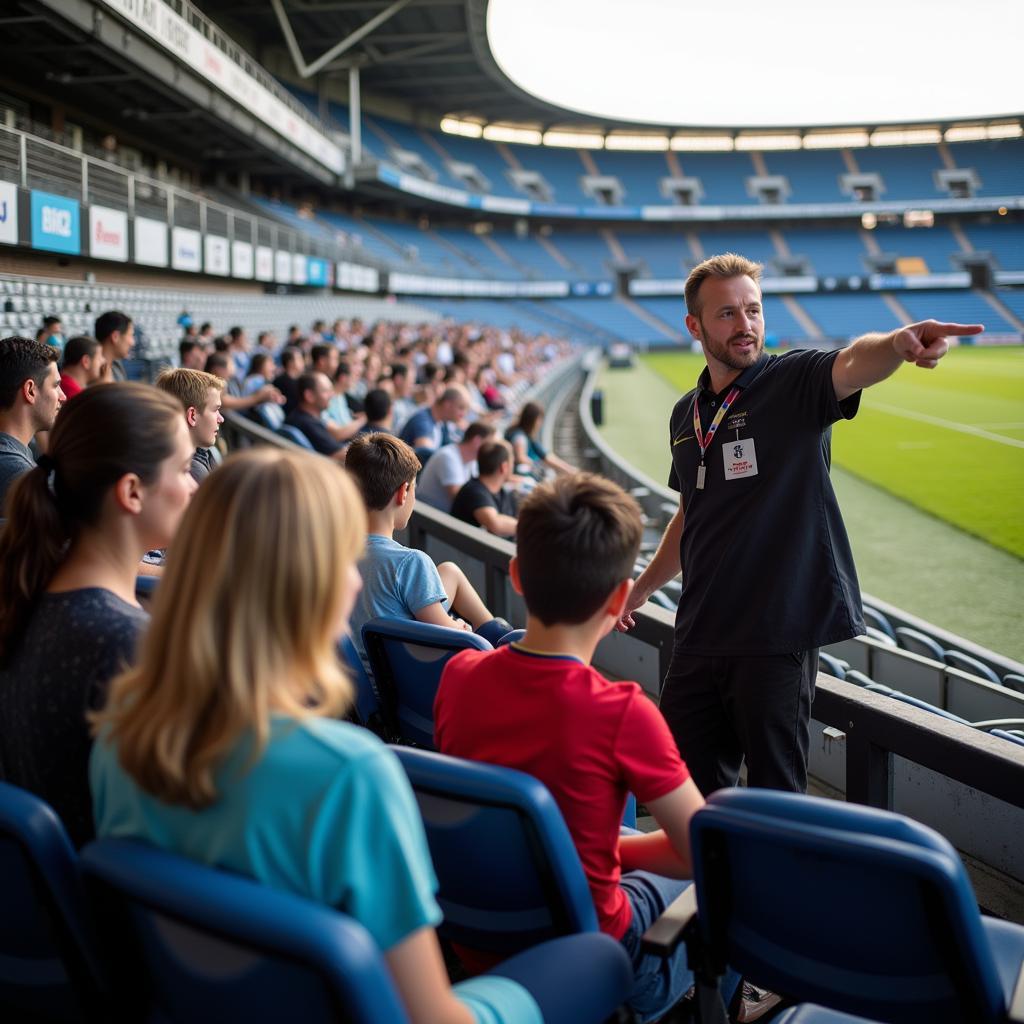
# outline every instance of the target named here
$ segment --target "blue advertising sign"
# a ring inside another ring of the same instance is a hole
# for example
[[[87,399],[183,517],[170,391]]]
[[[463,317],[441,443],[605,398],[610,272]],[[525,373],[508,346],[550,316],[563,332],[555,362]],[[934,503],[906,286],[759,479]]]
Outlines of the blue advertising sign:
[[[77,255],[81,250],[80,213],[78,201],[44,192],[31,190],[31,245],[36,249]]]
[[[325,259],[310,257],[307,261],[307,284],[311,286],[325,287],[328,282],[328,263]]]

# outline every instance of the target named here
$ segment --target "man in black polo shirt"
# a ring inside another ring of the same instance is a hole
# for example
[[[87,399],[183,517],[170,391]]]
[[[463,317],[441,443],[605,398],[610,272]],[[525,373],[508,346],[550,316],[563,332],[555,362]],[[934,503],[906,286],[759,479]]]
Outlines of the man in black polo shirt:
[[[662,692],[661,707],[690,770],[703,794],[735,783],[744,757],[750,785],[804,792],[818,647],[865,633],[858,583],[849,543],[829,477],[831,423],[856,415],[861,390],[890,376],[905,361],[932,369],[949,348],[945,336],[980,333],[982,327],[924,321],[889,333],[864,335],[840,351],[793,350],[780,356],[766,356],[759,278],[762,266],[730,253],[710,258],[693,269],[686,283],[687,329],[702,344],[707,362],[695,389],[679,400],[670,419],[671,471],[668,484],[680,493],[680,504],[651,563],[638,578],[619,628],[632,627],[632,611],[683,569],[684,587],[676,618],[673,656]]]
[[[298,380],[299,403],[286,418],[286,424],[296,427],[305,435],[315,450],[321,454],[343,460],[345,446],[334,439],[324,422],[322,416],[334,392],[330,379],[324,373],[309,373],[301,376]]]

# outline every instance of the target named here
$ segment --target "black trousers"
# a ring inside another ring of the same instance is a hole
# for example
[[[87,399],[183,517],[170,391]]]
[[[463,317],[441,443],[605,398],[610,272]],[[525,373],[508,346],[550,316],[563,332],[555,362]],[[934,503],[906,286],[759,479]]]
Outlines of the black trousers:
[[[814,649],[786,654],[758,656],[703,656],[674,652],[661,695],[660,707],[682,755],[701,793],[736,785],[742,761],[747,760],[747,785],[799,792],[806,792],[810,713],[817,671],[818,651]]]

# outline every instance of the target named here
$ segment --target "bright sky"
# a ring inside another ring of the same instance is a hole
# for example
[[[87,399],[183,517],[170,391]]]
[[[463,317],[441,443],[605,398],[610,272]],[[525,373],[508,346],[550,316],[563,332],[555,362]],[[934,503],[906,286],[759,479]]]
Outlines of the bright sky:
[[[678,126],[782,126],[866,124],[980,117],[1024,113],[1024,1],[1008,0],[855,0],[847,5],[817,0],[490,0],[486,24],[491,48],[500,67],[520,88],[549,102],[595,116]]]

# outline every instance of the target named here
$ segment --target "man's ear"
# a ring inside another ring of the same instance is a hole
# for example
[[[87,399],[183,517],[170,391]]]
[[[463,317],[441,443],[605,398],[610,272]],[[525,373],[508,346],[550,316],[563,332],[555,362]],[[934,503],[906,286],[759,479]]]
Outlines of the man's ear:
[[[25,402],[30,405],[34,404],[39,395],[39,390],[33,378],[29,377],[21,384],[21,394]]]
[[[694,339],[703,342],[700,320],[688,313],[685,318],[685,324],[689,332]]]
[[[404,482],[395,493],[393,500],[395,505],[398,507],[404,506],[408,500],[410,488],[410,482]]]
[[[608,599],[605,610],[605,613],[617,620],[621,617],[628,598],[633,588],[634,582],[632,578],[627,578],[615,587]]]
[[[193,406],[189,406],[186,410],[186,420],[189,428],[193,428],[196,425],[198,417],[198,410]]]
[[[517,556],[513,556],[509,564],[509,575],[514,591],[521,596],[523,592],[520,578],[519,565]]]
[[[142,485],[139,476],[133,473],[125,473],[114,483],[113,492],[115,502],[120,509],[132,515],[139,515],[143,507]]]

